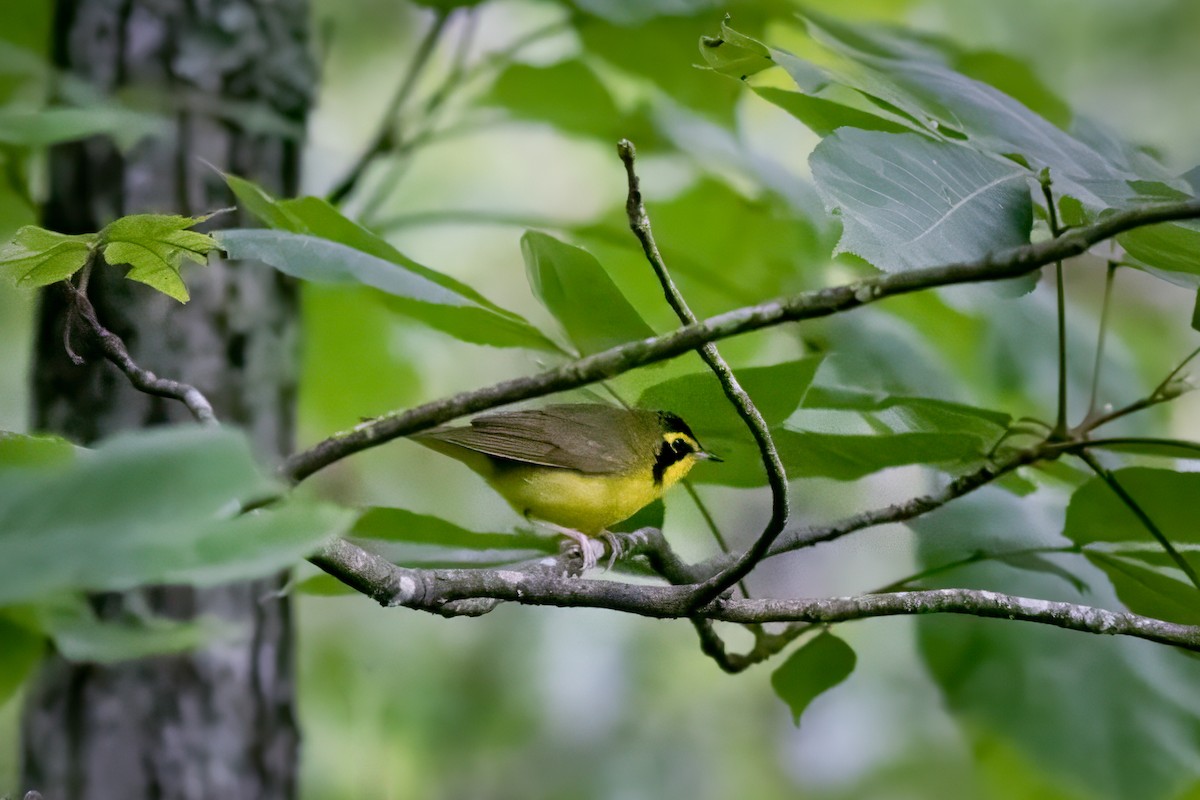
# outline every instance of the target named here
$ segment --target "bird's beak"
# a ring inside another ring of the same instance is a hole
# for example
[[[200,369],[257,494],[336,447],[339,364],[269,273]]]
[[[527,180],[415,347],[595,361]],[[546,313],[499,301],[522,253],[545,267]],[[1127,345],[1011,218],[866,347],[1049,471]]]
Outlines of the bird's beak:
[[[725,460],[710,452],[701,450],[694,453],[694,457],[698,460],[706,460],[721,463]]]

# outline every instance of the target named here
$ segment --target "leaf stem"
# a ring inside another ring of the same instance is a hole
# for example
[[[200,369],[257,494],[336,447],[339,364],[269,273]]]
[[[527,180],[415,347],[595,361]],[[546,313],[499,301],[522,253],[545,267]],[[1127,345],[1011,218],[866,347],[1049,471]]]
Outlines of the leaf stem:
[[[1055,261],[1057,298],[1058,394],[1056,423],[1052,435],[1056,438],[1064,438],[1068,435],[1067,412],[1067,373],[1065,289],[1064,290],[1063,260]],[[1062,233],[1058,220],[1057,211],[1051,187],[1048,171],[1041,179],[1041,186],[1046,203],[1049,229],[1053,238],[1058,238]]]
[[[1095,412],[1098,397],[1099,385],[1106,339],[1115,275],[1118,264],[1110,260],[1107,265],[1105,285],[1099,328],[1088,410],[1086,415],[1089,419]]]

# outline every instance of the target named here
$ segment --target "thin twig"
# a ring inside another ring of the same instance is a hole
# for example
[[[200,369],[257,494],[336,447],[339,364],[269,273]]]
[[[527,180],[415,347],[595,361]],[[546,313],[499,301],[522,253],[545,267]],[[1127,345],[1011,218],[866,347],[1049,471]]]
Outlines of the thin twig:
[[[145,393],[177,400],[183,403],[198,422],[211,425],[218,424],[213,409],[203,393],[193,386],[182,382],[158,377],[152,372],[142,368],[133,360],[121,338],[107,329],[99,322],[94,308],[83,291],[67,281],[63,283],[76,319],[84,324],[96,341],[106,358],[125,374],[135,388]]]
[[[1200,217],[1200,200],[1152,206],[1114,213],[1090,226],[1076,228],[1058,238],[1018,248],[972,262],[886,274],[847,284],[803,293],[728,312],[656,337],[624,344],[533,375],[466,392],[403,411],[391,412],[346,432],[336,434],[289,458],[280,471],[285,479],[296,482],[345,457],[471,413],[604,380],[642,366],[682,355],[705,343],[789,322],[826,316],[854,309],[890,297],[940,286],[1001,280],[1027,274],[1045,265],[1086,252],[1091,246],[1129,230],[1162,222]]]
[[[1063,452],[1072,452],[1084,448],[1117,449],[1124,445],[1144,445],[1170,447],[1195,452],[1193,456],[1169,456],[1180,458],[1200,458],[1200,442],[1178,439],[1151,437],[1134,437],[1108,437],[1096,439],[1090,439],[1079,442],[1069,443],[1061,446]]]
[[[772,495],[772,513],[767,525],[754,544],[729,568],[713,576],[696,589],[695,605],[704,605],[743,579],[753,568],[785,527],[789,517],[788,487],[785,470],[776,448],[767,423],[749,396],[741,386],[729,365],[721,356],[715,344],[709,341],[698,348],[698,352],[718,380],[724,393],[746,425],[758,446]],[[662,287],[666,300],[684,325],[696,325],[697,319],[674,283],[654,239],[649,218],[644,205],[635,168],[636,151],[631,141],[623,139],[618,144],[618,153],[626,169],[628,189],[626,208],[629,226],[639,242]]]
[[[1150,394],[1127,405],[1094,418],[1088,417],[1075,431],[1075,438],[1080,438],[1093,430],[1113,421],[1174,399],[1183,393],[1184,389],[1172,390],[1171,383],[1176,377],[1200,352],[1199,346],[1187,355],[1155,388]]]
[[[1200,591],[1200,577],[1185,558],[1180,554],[1162,531],[1137,501],[1128,492],[1110,471],[1105,468],[1084,448],[1073,453],[1086,464],[1105,482],[1155,539],[1196,588]]]
[[[447,23],[451,12],[450,8],[438,9],[431,26],[419,43],[403,78],[384,113],[379,129],[371,141],[343,178],[328,194],[328,202],[337,205],[353,190],[372,161],[387,150],[392,136],[392,129],[396,122],[396,117],[411,94],[433,51]]]

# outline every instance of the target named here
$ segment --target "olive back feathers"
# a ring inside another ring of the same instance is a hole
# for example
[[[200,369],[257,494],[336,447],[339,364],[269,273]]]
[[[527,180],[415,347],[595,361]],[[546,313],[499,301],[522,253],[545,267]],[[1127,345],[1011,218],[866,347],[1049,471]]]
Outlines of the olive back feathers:
[[[436,428],[411,437],[417,441],[450,444],[496,458],[521,463],[568,469],[590,474],[618,474],[634,471],[656,462],[667,443],[664,439],[665,432],[688,428],[677,416],[656,411],[632,410],[600,404],[558,404],[542,408],[483,415],[472,420],[469,426]]]

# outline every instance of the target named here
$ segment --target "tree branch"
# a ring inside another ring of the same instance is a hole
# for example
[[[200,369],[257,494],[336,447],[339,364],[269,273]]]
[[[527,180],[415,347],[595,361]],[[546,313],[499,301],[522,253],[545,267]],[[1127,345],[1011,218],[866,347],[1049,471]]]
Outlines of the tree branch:
[[[697,617],[710,620],[750,624],[785,622],[825,624],[885,616],[949,613],[1027,621],[1096,634],[1131,636],[1200,652],[1200,626],[1182,625],[1129,613],[970,589],[925,590],[818,599],[717,599],[697,610],[690,607],[693,590],[686,586],[648,586],[555,575],[559,562],[547,558],[547,569],[541,573],[517,570],[415,570],[399,567],[344,540],[336,539],[312,559],[314,563],[385,606],[398,606],[445,615],[455,614],[455,603],[484,598],[541,606],[605,608],[656,618]]]
[[[70,300],[74,318],[83,324],[95,340],[106,358],[126,375],[131,384],[137,389],[148,394],[176,400],[184,404],[196,420],[202,424],[215,425],[217,421],[211,403],[196,387],[182,382],[158,377],[152,372],[142,368],[133,360],[121,338],[107,329],[99,322],[94,308],[83,291],[66,280],[63,284]]]
[[[400,437],[415,433],[464,415],[601,381],[639,367],[682,355],[706,343],[788,322],[820,317],[851,310],[888,297],[941,286],[1001,280],[1026,274],[1050,263],[1084,253],[1095,244],[1129,230],[1163,222],[1200,217],[1200,201],[1186,201],[1117,212],[1092,225],[1071,230],[1058,237],[972,262],[881,275],[849,284],[807,292],[727,312],[659,336],[618,346],[531,376],[511,380],[380,417],[346,432],[338,433],[289,458],[280,471],[284,478],[297,482],[340,459]]]
[[[767,525],[753,545],[731,565],[695,588],[694,606],[704,605],[746,577],[786,526],[789,515],[788,487],[785,469],[779,456],[767,423],[712,341],[698,348],[699,354],[717,378],[725,395],[747,426],[758,447],[772,495],[772,513]],[[628,190],[626,210],[630,228],[638,240],[663,289],[666,300],[684,325],[696,324],[697,319],[674,283],[654,239],[649,218],[642,199],[639,179],[635,170],[636,151],[632,142],[623,138],[618,144],[618,153],[626,169]]]

